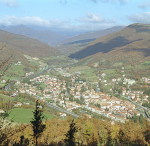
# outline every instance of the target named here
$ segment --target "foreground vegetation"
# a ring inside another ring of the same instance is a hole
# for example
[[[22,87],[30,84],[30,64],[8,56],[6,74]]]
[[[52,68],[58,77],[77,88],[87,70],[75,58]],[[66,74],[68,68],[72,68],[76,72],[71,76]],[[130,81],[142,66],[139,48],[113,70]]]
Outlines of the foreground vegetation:
[[[30,124],[23,124],[19,125],[11,126],[11,123],[7,122],[1,113],[0,122],[0,145],[21,146],[25,146],[32,145],[39,146],[37,145],[50,146],[76,146],[74,145],[83,146],[95,146],[99,145],[108,146],[120,146],[124,145],[131,146],[150,146],[150,123],[146,119],[142,119],[142,121],[137,120],[134,119],[130,121],[126,121],[125,123],[115,123],[114,121],[106,120],[100,120],[96,118],[90,118],[85,115],[77,119],[73,119],[72,117],[67,117],[66,119],[62,119],[54,118],[50,120],[45,120],[45,114],[43,114],[43,109],[40,104],[37,99],[35,109],[36,110],[32,111],[33,115],[30,120]],[[21,116],[18,112],[23,112],[23,109],[19,109],[15,115]],[[27,110],[31,113],[30,109]],[[28,115],[23,115],[26,116]]]
[[[38,144],[41,145],[67,145],[66,140],[67,139],[68,139],[67,133],[71,128],[75,128],[75,132],[69,135],[73,134],[74,138],[73,141],[75,146],[76,145],[87,145],[91,146],[95,145],[111,146],[116,145],[114,146],[120,145],[137,146],[146,146],[150,145],[150,124],[148,121],[144,120],[142,125],[139,124],[139,122],[133,123],[135,122],[127,122],[123,124],[121,123],[113,123],[110,121],[99,120],[95,118],[91,118],[91,119],[85,117],[79,118],[74,120],[74,124],[72,124],[75,127],[70,127],[70,126],[72,122],[72,118],[68,116],[68,118],[63,120],[55,118],[48,120],[44,122],[45,126],[45,128],[42,134],[38,139]],[[30,124],[26,125],[22,124],[19,127],[17,124],[17,126],[10,129],[5,129],[5,133],[7,136],[6,140],[1,143],[4,144],[9,143],[9,145],[13,145],[15,143],[19,143],[20,141],[20,137],[24,136],[24,145],[33,145],[34,138],[33,137],[32,125]],[[1,132],[3,131],[1,128]]]

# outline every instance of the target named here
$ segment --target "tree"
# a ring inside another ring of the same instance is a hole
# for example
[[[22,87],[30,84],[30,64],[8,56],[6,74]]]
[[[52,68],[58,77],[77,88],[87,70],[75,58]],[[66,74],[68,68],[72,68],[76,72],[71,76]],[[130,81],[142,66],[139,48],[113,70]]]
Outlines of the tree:
[[[70,128],[66,135],[66,137],[65,141],[67,144],[67,146],[75,146],[75,138],[74,134],[78,131],[75,125],[76,125],[74,121],[74,119],[73,119],[70,125]]]
[[[45,124],[42,123],[42,121],[44,118],[44,116],[42,112],[43,112],[43,110],[39,108],[41,107],[39,102],[37,99],[36,104],[35,111],[33,111],[34,119],[33,117],[32,121],[30,121],[32,125],[33,131],[33,135],[35,139],[35,142],[36,146],[37,146],[37,140],[41,135],[43,132],[45,128]]]
[[[1,80],[3,75],[4,76],[10,65],[10,59],[12,58],[12,54],[10,57],[5,60],[0,60],[0,78]],[[4,87],[7,86],[9,83],[9,79],[8,79],[5,84],[4,86],[0,87],[0,89],[6,88]],[[5,45],[1,47],[0,50],[1,52],[4,48],[5,46],[6,48],[6,45]]]
[[[26,137],[26,140],[23,135],[20,137],[20,142],[18,143],[15,142],[13,145],[14,146],[25,146],[29,145],[29,141]]]
[[[12,134],[10,129],[11,127],[11,122],[5,120],[5,116],[7,116],[5,115],[0,114],[0,145],[7,145],[8,143],[8,135]],[[10,60],[12,56],[12,54],[10,57],[5,60],[0,60],[0,79],[2,79],[2,78],[5,74],[8,69],[10,64]],[[0,90],[5,88],[5,86],[7,86],[9,84],[9,80],[4,84],[6,85],[2,86],[1,85]],[[0,50],[1,51],[7,46],[5,45],[1,47]],[[2,101],[2,109],[4,105]],[[8,113],[7,115],[8,116]]]

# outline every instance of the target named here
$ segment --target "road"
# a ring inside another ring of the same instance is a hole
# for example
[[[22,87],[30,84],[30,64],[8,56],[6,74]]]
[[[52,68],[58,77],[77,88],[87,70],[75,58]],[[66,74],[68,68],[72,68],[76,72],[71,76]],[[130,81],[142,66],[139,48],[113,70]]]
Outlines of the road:
[[[140,105],[130,99],[130,98],[123,96],[123,98],[125,98],[129,100],[130,102],[139,107],[143,109],[144,109],[144,110],[146,117],[150,118],[149,114],[148,113],[148,108]]]
[[[50,103],[45,103],[50,107],[56,109],[62,112],[66,113],[75,117],[76,118],[80,117],[79,116],[79,115],[73,113],[59,107]]]
[[[37,76],[38,76],[43,73],[46,72],[52,68],[48,68],[44,70],[37,74],[31,75],[33,76],[29,76],[29,79],[31,79]]]
[[[137,106],[140,106],[138,107],[145,109],[143,110],[147,110],[147,108],[138,104],[130,99],[130,98],[123,96],[122,97],[127,99],[132,103]]]
[[[75,117],[76,118],[80,117],[79,116],[79,115],[72,113],[68,111],[57,106],[55,106],[49,103],[45,103],[50,107],[56,109],[62,112],[66,113]],[[33,74],[35,75],[29,77],[29,79],[33,78],[51,69],[52,68],[48,68],[44,70],[37,74]],[[5,85],[5,89],[8,90],[9,90],[10,82],[6,87]]]
[[[98,84],[97,82],[97,92],[100,92],[99,82]]]

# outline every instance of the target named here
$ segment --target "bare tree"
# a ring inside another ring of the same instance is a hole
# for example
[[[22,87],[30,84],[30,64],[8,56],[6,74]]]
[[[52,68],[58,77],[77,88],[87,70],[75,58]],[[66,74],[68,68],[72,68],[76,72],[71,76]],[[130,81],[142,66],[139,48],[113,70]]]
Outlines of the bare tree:
[[[9,69],[10,65],[10,60],[12,57],[12,55],[9,56],[11,57],[9,57],[5,60],[0,60],[0,78],[1,80],[2,76],[4,76],[7,70]],[[7,86],[9,84],[9,80],[8,79],[4,86],[0,87],[0,89],[4,89],[6,85]],[[1,52],[6,46],[7,45],[3,45],[0,49]]]
[[[0,145],[3,144],[9,143],[8,142],[8,135],[9,135],[13,134],[10,132],[11,122],[7,121],[3,115],[1,113],[0,116]],[[4,60],[0,60],[0,79],[2,78],[8,69],[9,67],[9,62],[12,56],[12,54],[8,59]],[[9,79],[4,86],[0,87],[0,90],[4,89],[5,87],[9,82]],[[1,52],[6,46],[7,45],[3,45],[0,49]]]

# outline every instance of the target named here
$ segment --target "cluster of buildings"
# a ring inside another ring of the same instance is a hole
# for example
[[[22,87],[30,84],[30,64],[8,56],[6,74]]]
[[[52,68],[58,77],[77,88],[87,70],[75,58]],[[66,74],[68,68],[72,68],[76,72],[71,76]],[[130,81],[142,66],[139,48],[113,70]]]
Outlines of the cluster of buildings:
[[[19,94],[17,93],[26,93],[30,95],[35,95],[33,96],[37,95],[41,95],[41,90],[38,89],[37,86],[35,86],[31,84],[26,83],[22,83],[19,81],[18,81],[14,84],[17,86],[18,90],[15,89],[13,94],[11,95],[15,96]]]
[[[66,100],[66,104],[65,108],[69,111],[73,111],[71,110],[79,108],[85,109],[98,114],[105,116],[114,120],[123,122],[128,119],[127,118],[127,117],[131,117],[131,118],[136,114],[138,116],[140,116],[140,113],[136,111],[135,106],[135,105],[127,101],[119,99],[115,97],[111,97],[107,94],[99,93],[96,92],[91,94],[91,92],[85,96],[85,92],[83,92],[83,97],[85,101],[85,104],[83,105],[78,104],[74,101],[75,102],[67,101]],[[99,104],[100,106],[99,108],[95,105]],[[94,105],[96,106],[93,106]]]
[[[150,84],[150,79],[145,77],[142,77],[142,82],[144,82]]]
[[[107,74],[103,73],[101,75],[102,79],[99,79],[103,82],[105,82],[104,86],[105,85],[111,85],[113,87],[110,90],[111,92],[113,89],[114,84],[115,85],[118,85],[120,81],[121,82],[122,82],[123,87],[121,87],[122,90],[121,95],[127,97],[137,103],[141,105],[142,105],[143,102],[145,102],[149,103],[148,97],[150,96],[143,94],[143,91],[131,91],[129,87],[135,83],[135,80],[128,79],[124,76],[126,75],[122,75],[122,79],[121,77],[115,78],[114,77],[110,83],[107,82],[107,80],[103,79],[106,75]],[[147,77],[142,77],[141,81],[146,83],[150,83],[150,79],[146,78]],[[122,70],[124,69],[123,67]],[[126,87],[123,86],[125,85]],[[128,86],[128,90],[127,88]]]
[[[47,101],[49,100],[58,105],[64,108],[68,111],[72,111],[74,109],[84,109],[107,117],[117,121],[123,121],[127,120],[127,117],[133,117],[135,114],[140,117],[140,113],[136,111],[135,106],[135,105],[127,101],[119,99],[115,97],[111,97],[110,95],[99,92],[97,92],[93,89],[90,89],[86,82],[80,81],[77,82],[75,76],[70,76],[70,81],[72,82],[68,85],[67,81],[63,79],[61,80],[60,80],[56,77],[51,77],[48,75],[40,75],[31,79],[30,80],[31,84],[23,83],[19,81],[17,81],[15,85],[19,87],[15,92],[16,95],[19,91],[21,93],[25,93],[36,96],[40,96],[42,101]],[[139,99],[143,93],[139,91],[140,92],[127,92],[125,87],[121,89],[123,90],[122,94],[127,96],[133,100],[139,100]],[[40,83],[45,86],[42,90],[37,87],[35,83]],[[112,83],[114,83],[122,81],[121,77],[116,79],[112,79]],[[77,100],[81,101],[81,97],[84,102],[83,104],[80,104],[75,101]],[[125,82],[130,81],[124,77],[123,81]],[[101,75],[103,79],[104,78],[106,74],[104,73]],[[147,95],[145,98],[143,95],[143,100],[147,100]],[[99,103],[100,107],[95,106]],[[29,73],[32,74],[34,73]],[[69,99],[71,98],[72,100]]]

